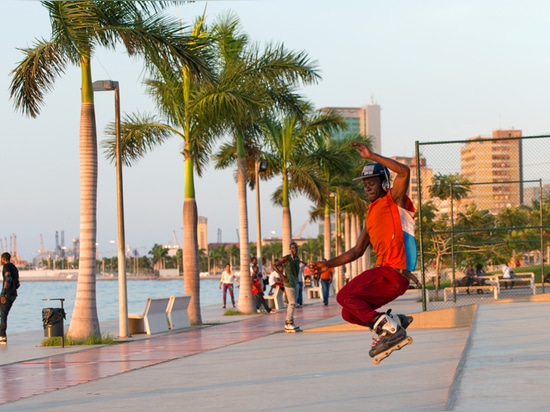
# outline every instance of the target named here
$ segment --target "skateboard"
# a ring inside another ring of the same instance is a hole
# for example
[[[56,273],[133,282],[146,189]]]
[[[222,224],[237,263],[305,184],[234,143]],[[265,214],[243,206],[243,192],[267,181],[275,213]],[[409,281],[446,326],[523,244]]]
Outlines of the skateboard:
[[[413,341],[412,337],[408,336],[407,338],[390,348],[376,355],[372,358],[372,362],[376,365],[377,365],[384,359],[391,355],[392,352],[398,350],[407,345],[413,343]]]

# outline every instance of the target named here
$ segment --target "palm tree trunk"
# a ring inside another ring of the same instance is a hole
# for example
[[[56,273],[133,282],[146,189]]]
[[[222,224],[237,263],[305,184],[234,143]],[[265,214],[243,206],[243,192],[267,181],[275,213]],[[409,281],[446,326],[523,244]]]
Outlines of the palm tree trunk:
[[[282,254],[285,255],[289,253],[290,249],[290,244],[292,240],[291,214],[290,207],[289,196],[288,175],[286,169],[282,173],[283,177],[282,188]]]
[[[350,249],[351,247],[351,214],[347,212],[345,213],[344,214],[344,247],[346,251]],[[344,284],[346,275],[350,280],[351,278],[351,264],[347,264],[345,267],[346,271],[344,275]]]
[[[354,212],[351,216],[350,232],[350,236],[352,245],[354,245],[357,243],[358,233],[357,228],[358,230],[358,217]],[[359,272],[359,266],[361,259],[355,259],[351,264],[350,275],[349,273],[350,280],[357,276]]]
[[[250,262],[248,225],[246,179],[246,158],[239,156],[238,161],[237,182],[238,186],[239,212],[240,270],[240,281],[238,304],[238,311],[245,313],[253,313],[253,309],[250,275]],[[242,152],[244,154],[244,147]]]
[[[325,205],[324,224],[324,258],[328,260],[331,256],[331,225],[330,212],[330,208],[328,204]]]
[[[74,307],[69,328],[67,334],[74,339],[81,340],[91,336],[97,336],[101,335],[97,312],[96,295],[96,234],[97,184],[97,171],[98,167],[97,152],[97,141],[95,121],[95,111],[92,97],[88,103],[84,97],[86,90],[90,89],[91,80],[86,88],[85,74],[91,79],[90,69],[83,64],[83,101],[81,107],[80,146],[80,240],[79,273]]]
[[[182,253],[184,280],[184,293],[192,295],[190,301],[188,308],[188,314],[191,324],[196,325],[202,324],[200,305],[200,284],[199,267],[198,246],[197,233],[198,215],[195,197],[194,184],[193,162],[190,157],[186,157],[184,161],[185,177],[184,199],[183,210],[183,238]]]

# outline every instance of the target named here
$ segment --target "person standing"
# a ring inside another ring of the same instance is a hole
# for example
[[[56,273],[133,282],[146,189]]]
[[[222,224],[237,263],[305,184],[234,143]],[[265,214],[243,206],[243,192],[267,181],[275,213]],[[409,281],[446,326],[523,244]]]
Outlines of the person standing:
[[[277,287],[284,291],[284,286],[282,282],[281,277],[278,272],[274,269],[273,270],[269,276],[268,282],[270,287],[270,289],[268,295],[272,295],[273,294],[273,290]]]
[[[300,262],[300,264],[296,289],[296,307],[300,309],[303,305],[303,294],[304,274],[304,270],[306,266],[305,262]]]
[[[414,206],[407,194],[410,178],[410,169],[406,165],[371,151],[366,144],[359,142],[351,142],[351,146],[355,148],[361,157],[370,161],[363,169],[360,177],[353,180],[362,181],[369,204],[365,227],[359,235],[356,245],[340,255],[326,261],[313,262],[310,267],[320,274],[331,268],[347,264],[361,257],[371,244],[376,256],[376,266],[363,272],[349,281],[337,294],[337,301],[342,307],[342,317],[348,322],[371,328],[373,332],[373,343],[369,353],[372,358],[382,356],[411,342],[405,330],[412,320],[410,316],[391,314],[391,309],[386,312],[378,312],[377,309],[389,303],[406,292],[412,280],[418,287],[419,282],[411,272],[416,266],[417,254],[414,236]],[[390,170],[396,175],[392,186],[390,180]]]
[[[239,283],[237,279],[233,273],[232,273],[230,264],[228,262],[225,266],[225,270],[223,271],[221,276],[219,285],[219,289],[221,289],[223,284],[223,306],[222,308],[226,309],[226,301],[227,291],[229,291],[230,296],[232,303],[234,309],[235,307],[235,301],[233,287],[233,283],[235,280],[239,286]]]
[[[506,279],[510,281],[510,288],[511,290],[514,286],[514,281],[512,280],[514,277],[514,273],[512,269],[509,265],[510,264],[505,263],[502,267],[502,272],[503,274],[501,278]],[[505,289],[508,289],[508,281],[504,282]]]
[[[3,266],[2,272],[3,278],[2,288],[0,296],[0,344],[7,344],[7,335],[6,335],[8,316],[10,310],[17,297],[17,289],[19,286],[19,275],[18,270],[14,264],[10,262],[12,256],[6,252],[0,256],[0,262]]]
[[[475,272],[473,268],[473,267],[472,263],[468,264],[464,272],[465,274],[466,282],[468,287],[467,292],[467,294],[470,294],[470,290],[469,287],[474,285],[475,277]]]
[[[254,265],[252,271],[251,280],[252,286],[251,286],[253,298],[257,312],[261,313],[260,307],[263,307],[266,312],[274,314],[276,311],[275,309],[271,309],[267,303],[264,298],[263,287],[263,283],[261,274],[259,273],[259,269],[257,265]]]
[[[265,292],[267,287],[269,284],[269,277],[266,265],[266,261],[265,257],[262,257],[261,273],[262,275],[263,291]]]
[[[326,307],[328,304],[330,287],[333,281],[333,277],[334,269],[330,268],[320,274],[320,278],[322,290],[322,291],[323,302]],[[326,259],[322,260],[326,261]]]
[[[300,268],[300,260],[297,254],[298,252],[298,247],[296,242],[291,242],[290,247],[290,254],[285,256],[274,262],[273,266],[283,281],[285,294],[287,301],[287,311],[285,323],[285,332],[295,332],[300,330],[300,328],[294,324],[294,314],[296,302],[296,289],[298,281],[298,276]]]

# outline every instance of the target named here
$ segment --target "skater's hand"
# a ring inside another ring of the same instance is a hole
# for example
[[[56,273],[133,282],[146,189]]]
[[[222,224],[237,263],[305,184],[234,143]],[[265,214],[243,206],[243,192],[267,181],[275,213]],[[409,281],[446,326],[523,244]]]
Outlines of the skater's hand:
[[[361,156],[362,157],[366,159],[370,159],[372,152],[368,147],[367,145],[361,142],[354,141],[349,144],[353,147],[354,147]]]
[[[219,284],[218,287],[221,291],[221,284]]]
[[[0,304],[5,304],[6,302],[6,298],[5,296],[1,296],[0,299]]]

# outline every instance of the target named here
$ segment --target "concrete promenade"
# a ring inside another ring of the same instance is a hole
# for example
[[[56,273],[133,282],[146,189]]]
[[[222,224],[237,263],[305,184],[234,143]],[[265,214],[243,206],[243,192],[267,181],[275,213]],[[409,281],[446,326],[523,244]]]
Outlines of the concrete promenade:
[[[39,347],[43,330],[10,335],[8,345],[0,348],[0,411],[147,411],[154,410],[217,411],[222,409],[232,411],[446,411],[547,411],[550,399],[545,388],[550,367],[550,302],[514,302],[487,304],[471,307],[471,326],[445,327],[438,320],[448,318],[449,311],[418,313],[408,332],[415,341],[375,366],[368,355],[372,333],[346,324],[340,319],[338,306],[332,298],[327,308],[317,300],[307,301],[304,307],[296,310],[296,323],[304,329],[304,333],[286,334],[281,332],[285,316],[284,310],[272,315],[224,316],[220,306],[203,308],[203,320],[208,326],[152,336],[136,336],[119,345],[75,347]],[[415,313],[421,311],[421,304],[414,299],[404,297],[390,304],[395,313]],[[103,332],[117,333],[117,322],[102,323]]]

